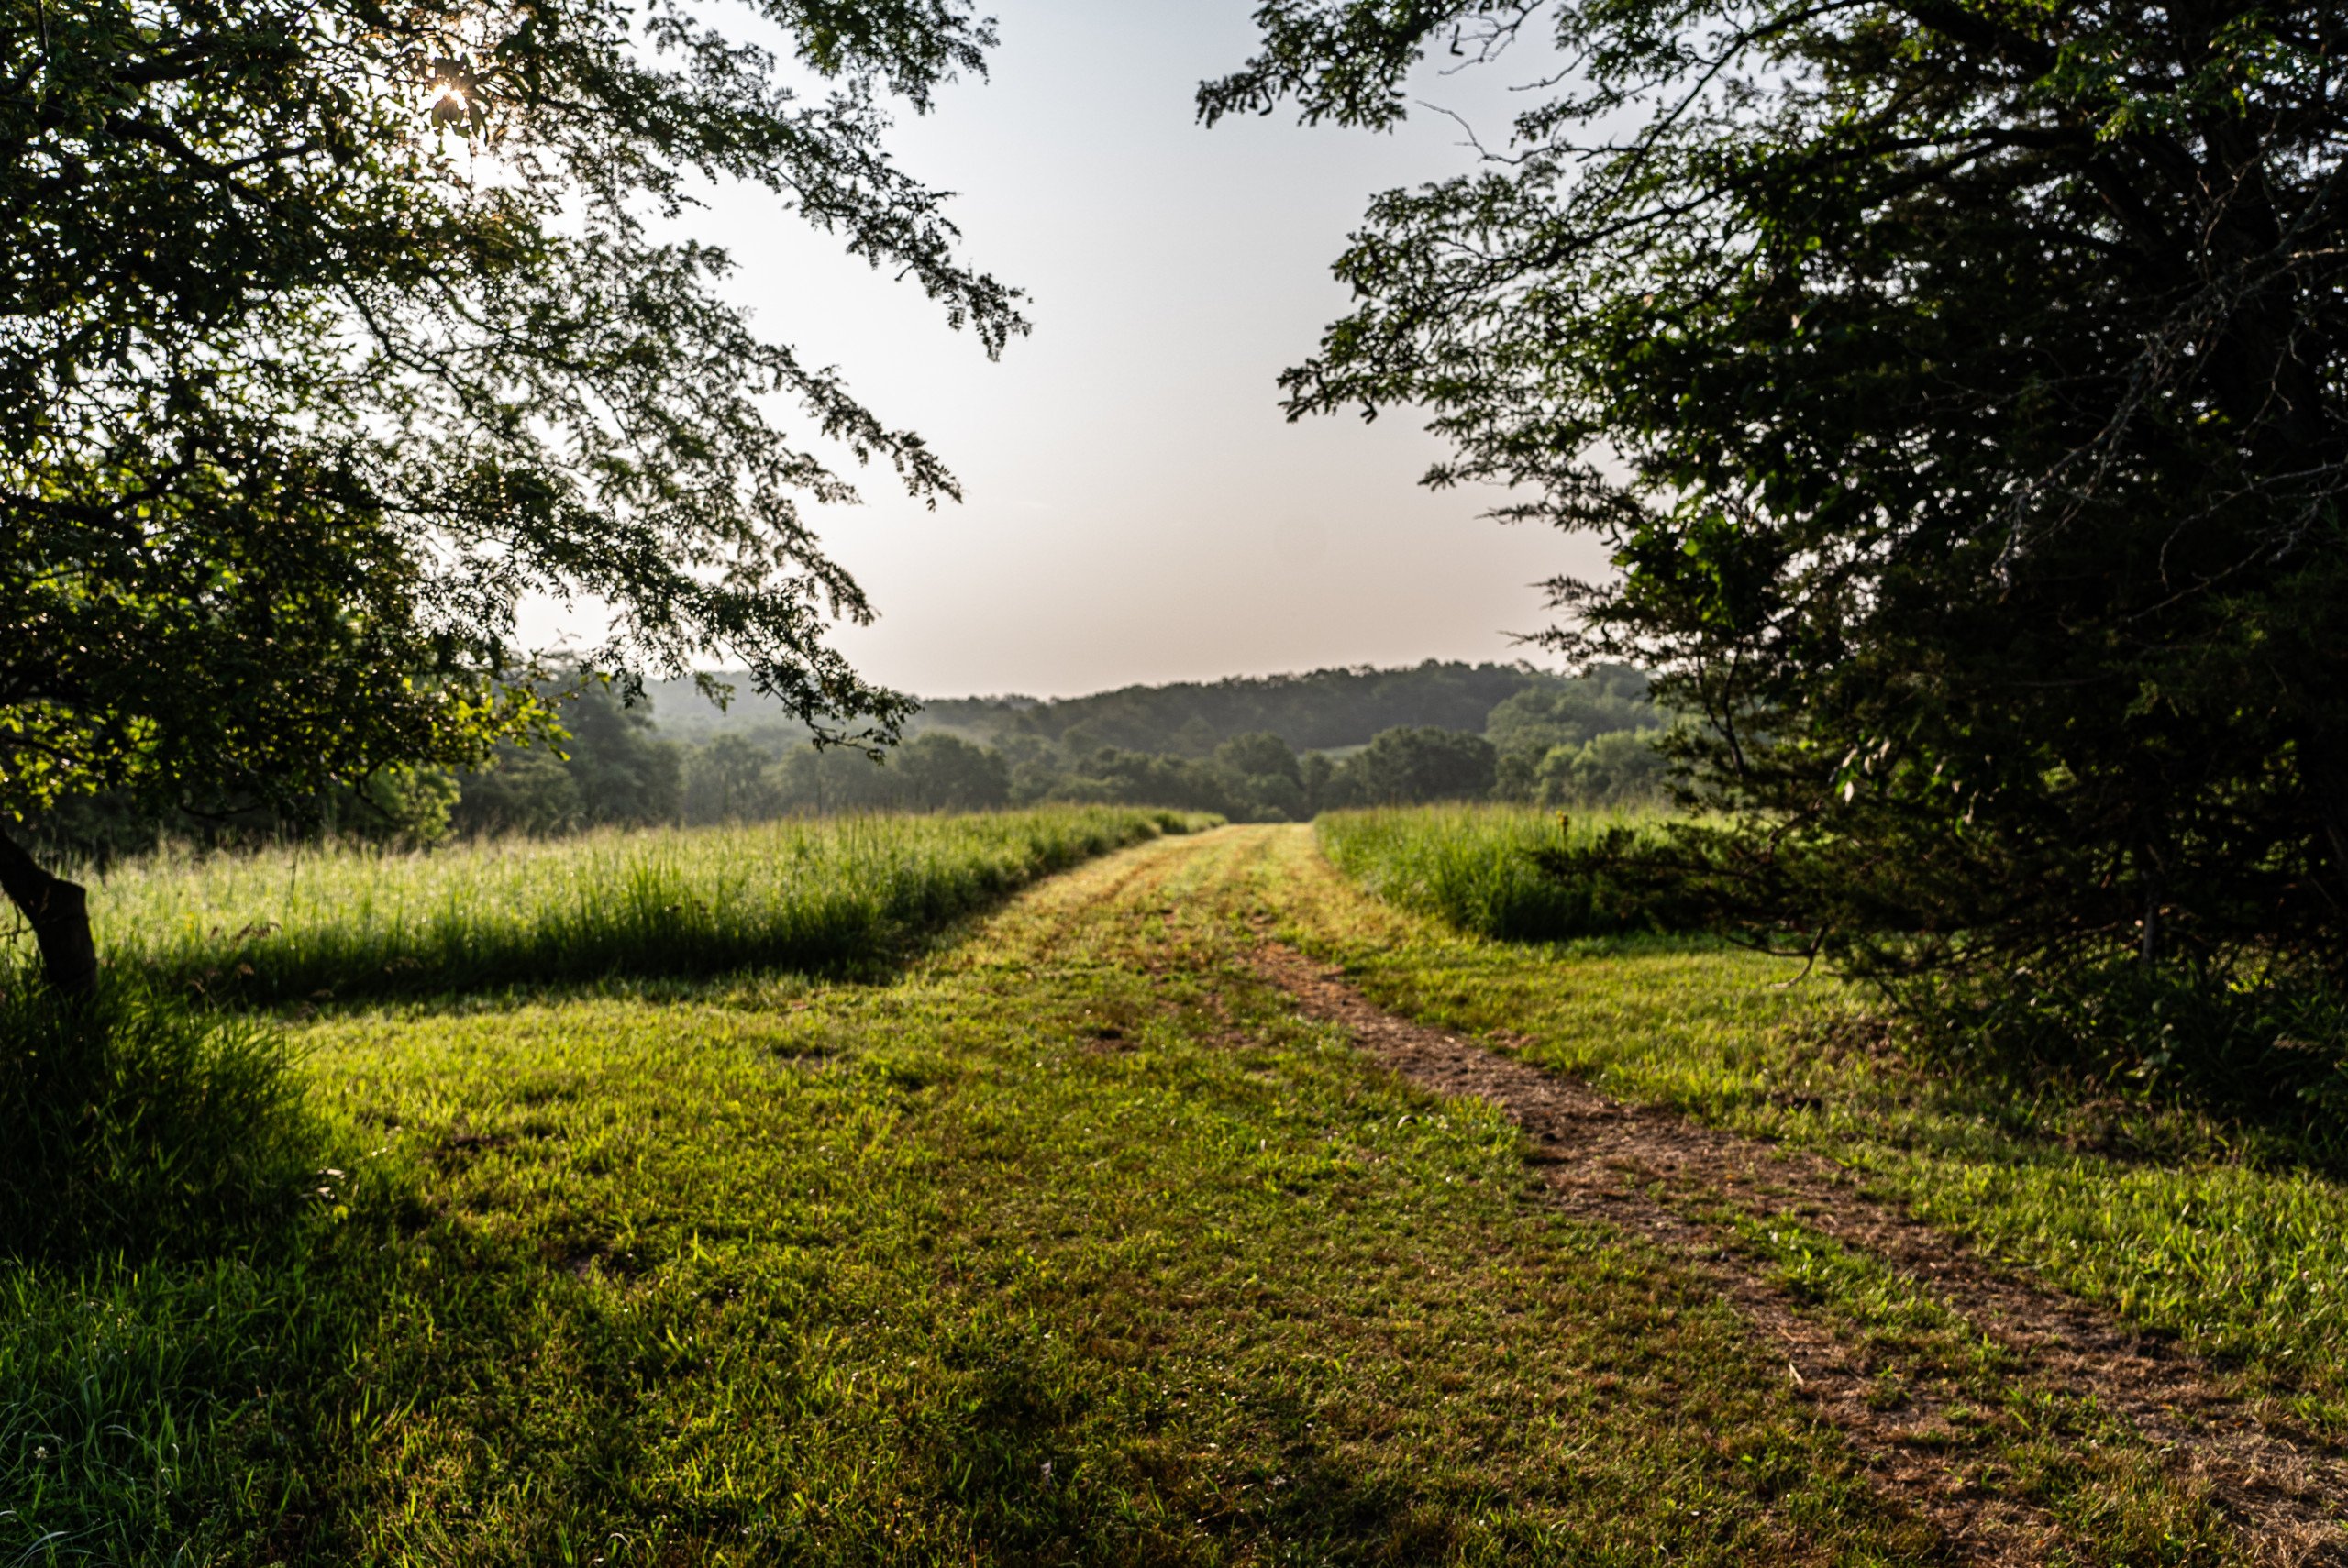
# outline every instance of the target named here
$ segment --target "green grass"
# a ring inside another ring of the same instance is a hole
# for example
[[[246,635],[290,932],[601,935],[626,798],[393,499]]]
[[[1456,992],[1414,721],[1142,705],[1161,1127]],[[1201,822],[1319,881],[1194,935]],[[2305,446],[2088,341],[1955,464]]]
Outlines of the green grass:
[[[1567,880],[1545,873],[1534,858],[1540,851],[1586,845],[1611,828],[1639,832],[1660,818],[1656,812],[1634,811],[1568,814],[1521,805],[1450,805],[1415,808],[1387,808],[1324,813],[1314,824],[1320,845],[1331,861],[1381,898],[1399,907],[1442,920],[1461,930],[1509,941],[1562,941],[1589,936],[1612,936],[1652,930],[1652,922],[1601,881],[1586,878]]]
[[[0,1268],[0,1562],[547,1563],[1883,1563],[1918,1561],[1929,1539],[1790,1398],[1781,1364],[1699,1286],[1635,1244],[1533,1201],[1514,1132],[1489,1109],[1434,1101],[1390,1080],[1252,977],[1245,864],[1260,838],[1227,832],[1147,845],[1050,882],[887,986],[753,977],[681,991],[342,1012],[304,1025],[298,1043],[342,1171],[294,1227],[214,1263]]]
[[[207,1250],[300,1203],[316,1166],[316,1138],[282,1037],[256,1018],[187,1006],[133,979],[109,976],[94,999],[67,1001],[50,993],[28,972],[0,969],[0,1256],[83,1257],[108,1250],[188,1254]]]
[[[1623,1099],[1672,1105],[1707,1121],[1823,1152],[1926,1220],[2235,1366],[2242,1386],[2338,1441],[2348,1440],[2348,1185],[2291,1158],[2298,1142],[2180,1105],[1975,1079],[1902,1056],[1855,989],[1790,962],[1689,942],[1545,944],[1488,940],[1445,919],[1423,900],[1367,897],[1397,883],[1356,848],[1357,883],[1292,843],[1260,885],[1289,934],[1306,949],[1343,964],[1372,997],[1400,1010],[1487,1038],[1535,1065],[1586,1078]],[[1463,826],[1458,817],[1428,812],[1418,829],[1391,823],[1384,839],[1423,859],[1423,841]],[[1490,841],[1467,822],[1457,854]]]
[[[1779,967],[1735,952],[1485,943],[1369,898],[1320,858],[1306,830],[1274,826],[1157,840],[1046,881],[880,978],[743,971],[701,982],[331,1009],[293,1031],[331,1165],[298,1214],[208,1258],[0,1264],[0,1563],[1891,1564],[1939,1560],[1945,1548],[1795,1395],[1780,1351],[1669,1257],[1609,1226],[1564,1219],[1542,1198],[1515,1132],[1489,1106],[1434,1099],[1395,1080],[1259,979],[1248,958],[1268,928],[1350,965],[1372,993],[1642,1098],[1824,1147],[1911,1195],[1938,1181],[1936,1221],[2019,1238],[2029,1201],[1985,1187],[2068,1162],[2108,1201],[2134,1165],[2066,1148],[2060,1129],[1975,1115],[1831,1025],[1854,1014],[1833,988],[1767,989]],[[2081,1399],[2036,1398],[1918,1283],[1783,1219],[1730,1216],[1727,1236],[1842,1335],[1894,1349],[1980,1410],[1941,1441],[1979,1457],[1980,1485],[2043,1504],[2058,1526],[2047,1561],[2093,1564],[2243,1562],[2210,1509]],[[2077,1193],[2039,1206],[2156,1241],[2119,1205]],[[2243,1198],[2281,1215],[2279,1176],[2235,1165]],[[2099,1242],[2106,1264],[2152,1279],[2159,1253]],[[2143,1172],[2210,1192],[2209,1163]],[[2307,1265],[2338,1279],[2339,1224]],[[2292,1328],[2294,1348],[2329,1355],[2321,1323]],[[2170,1288],[2212,1323],[2210,1283]]]
[[[1050,873],[1164,831],[1184,831],[1211,819],[1126,808],[1062,807],[993,815],[853,817],[688,830],[606,830],[568,839],[488,841],[411,855],[341,846],[230,855],[167,854],[118,867],[94,881],[92,904],[101,949],[111,964],[218,999],[288,1003],[630,977],[707,976],[746,967],[835,968],[895,961],[918,940]]]

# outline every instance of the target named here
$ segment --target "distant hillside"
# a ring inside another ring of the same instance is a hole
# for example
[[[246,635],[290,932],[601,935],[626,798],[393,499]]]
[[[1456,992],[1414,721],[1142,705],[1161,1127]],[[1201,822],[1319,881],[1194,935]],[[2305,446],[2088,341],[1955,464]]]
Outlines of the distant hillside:
[[[943,699],[927,702],[909,733],[945,732],[987,745],[1028,736],[1081,753],[1103,746],[1180,756],[1204,756],[1224,740],[1252,732],[1276,733],[1300,752],[1359,746],[1385,729],[1406,724],[1481,733],[1494,707],[1530,689],[1564,686],[1559,677],[1523,666],[1429,661],[1410,668],[1357,668],[1122,689],[1077,698],[1047,700],[1020,697]],[[654,722],[665,735],[695,743],[723,731],[799,730],[772,701],[753,696],[737,676],[733,707],[722,713],[698,696],[689,680],[660,682],[651,687]]]
[[[719,678],[734,685],[734,694],[728,706],[722,711],[702,696],[690,678],[648,682],[645,688],[652,721],[661,738],[699,745],[723,733],[745,734],[764,743],[805,737],[808,730],[787,713],[779,702],[752,692],[744,671],[717,671]]]

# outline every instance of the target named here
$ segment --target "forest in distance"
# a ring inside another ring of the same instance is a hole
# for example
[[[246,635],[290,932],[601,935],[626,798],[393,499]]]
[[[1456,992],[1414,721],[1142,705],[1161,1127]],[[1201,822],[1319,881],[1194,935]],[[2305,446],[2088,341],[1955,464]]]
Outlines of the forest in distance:
[[[502,745],[480,769],[395,769],[325,801],[313,832],[415,847],[478,835],[565,834],[600,826],[692,825],[870,811],[983,811],[1051,803],[1124,805],[1212,812],[1235,821],[1297,822],[1341,807],[1495,800],[1556,806],[1617,806],[1660,799],[1666,762],[1652,743],[1667,723],[1639,670],[1605,665],[1573,679],[1525,666],[1427,661],[1412,668],[1344,669],[1131,688],[1073,699],[967,698],[927,702],[907,725],[908,740],[878,759],[855,747],[814,747],[805,728],[741,689],[720,709],[686,679],[652,684],[630,701],[614,685],[577,681],[557,709],[563,738],[545,745]],[[61,853],[98,863],[172,840],[226,845],[271,841],[294,829],[285,817],[248,810],[155,818],[99,796],[61,812],[50,831]]]

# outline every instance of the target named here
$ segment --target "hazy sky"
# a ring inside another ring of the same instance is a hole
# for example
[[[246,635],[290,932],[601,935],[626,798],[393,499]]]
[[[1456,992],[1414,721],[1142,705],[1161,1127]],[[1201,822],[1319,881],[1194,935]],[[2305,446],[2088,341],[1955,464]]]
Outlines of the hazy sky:
[[[1191,101],[1199,79],[1229,71],[1250,51],[1249,0],[1002,0],[991,78],[950,89],[929,117],[902,121],[893,143],[906,169],[947,190],[972,261],[1030,292],[1035,331],[992,364],[913,288],[869,270],[753,194],[726,194],[690,227],[735,249],[744,267],[736,287],[761,330],[833,365],[885,420],[922,431],[965,484],[966,502],[928,513],[868,471],[864,506],[822,513],[821,536],[873,596],[880,621],[839,641],[869,676],[920,694],[1075,693],[1126,684],[1351,664],[1520,657],[1506,635],[1542,624],[1538,579],[1599,564],[1588,542],[1481,519],[1492,493],[1427,492],[1415,480],[1440,448],[1407,412],[1286,423],[1275,381],[1348,302],[1327,271],[1371,192],[1466,168],[1459,127],[1423,112],[1393,136],[1299,127],[1288,116],[1198,127]],[[1493,133],[1507,112],[1503,81],[1428,76],[1423,94]]]

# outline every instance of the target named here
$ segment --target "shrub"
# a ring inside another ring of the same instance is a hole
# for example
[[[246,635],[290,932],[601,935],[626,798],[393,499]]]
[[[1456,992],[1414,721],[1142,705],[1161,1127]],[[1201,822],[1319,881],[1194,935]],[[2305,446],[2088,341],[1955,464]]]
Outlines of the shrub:
[[[1895,993],[1924,1048],[1949,1062],[2023,1085],[2062,1080],[2076,1088],[2201,1106],[2269,1124],[2298,1125],[2332,1157],[2348,1156],[2348,999],[2311,977],[2276,975],[2230,978],[2116,955],[2101,964],[2071,966],[2045,976],[2021,971],[1987,985],[1960,973],[1897,984]]]

